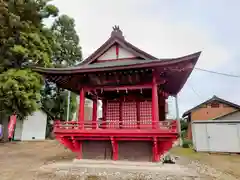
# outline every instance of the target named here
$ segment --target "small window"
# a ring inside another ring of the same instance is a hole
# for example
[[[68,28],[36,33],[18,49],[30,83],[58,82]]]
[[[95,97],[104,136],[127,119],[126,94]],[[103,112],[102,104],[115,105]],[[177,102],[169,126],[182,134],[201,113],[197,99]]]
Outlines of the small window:
[[[201,108],[207,108],[207,104],[203,104],[202,106],[201,104]]]
[[[219,108],[220,104],[219,106],[219,103],[213,102],[215,103],[211,103],[211,107],[214,108]]]

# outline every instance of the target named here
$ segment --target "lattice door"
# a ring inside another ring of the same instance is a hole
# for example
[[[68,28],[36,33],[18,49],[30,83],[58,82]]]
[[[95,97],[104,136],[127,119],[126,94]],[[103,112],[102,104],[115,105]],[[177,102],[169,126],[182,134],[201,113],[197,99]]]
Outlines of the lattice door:
[[[136,102],[122,102],[122,128],[136,128],[137,126],[137,113]]]
[[[149,128],[151,123],[152,125],[152,102],[150,101],[143,101],[145,102],[140,102],[140,125],[149,125]]]
[[[119,128],[119,116],[120,118],[119,102],[112,101],[108,101],[107,103],[106,116],[106,120],[107,128]]]

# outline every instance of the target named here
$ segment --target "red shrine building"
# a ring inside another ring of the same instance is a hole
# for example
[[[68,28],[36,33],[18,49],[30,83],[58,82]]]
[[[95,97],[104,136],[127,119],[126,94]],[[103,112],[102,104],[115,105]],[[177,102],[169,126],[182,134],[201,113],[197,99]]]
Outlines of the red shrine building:
[[[86,59],[75,67],[59,68],[47,68],[35,67],[33,70],[43,75],[49,81],[56,83],[58,87],[64,88],[79,94],[80,95],[79,116],[77,121],[57,121],[54,128],[54,132],[57,140],[76,154],[78,159],[110,159],[115,160],[150,161],[156,162],[160,160],[161,156],[173,146],[179,136],[176,120],[167,120],[165,106],[168,96],[175,96],[182,88],[193,69],[200,55],[200,52],[180,57],[169,59],[159,59],[143,51],[126,41],[121,30],[118,26],[114,26],[110,38],[98,49]],[[86,98],[93,100],[92,119],[84,119],[84,103]],[[97,114],[98,102],[102,100],[102,118],[98,119]]]

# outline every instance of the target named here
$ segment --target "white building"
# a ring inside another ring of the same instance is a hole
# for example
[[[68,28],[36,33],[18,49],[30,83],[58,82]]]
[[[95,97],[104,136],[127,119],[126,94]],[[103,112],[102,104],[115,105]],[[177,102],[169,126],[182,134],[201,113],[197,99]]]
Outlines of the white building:
[[[45,140],[46,133],[47,119],[47,115],[42,111],[40,110],[33,113],[33,114],[27,117],[23,120],[17,120],[14,135],[14,140],[26,141],[35,140]]]
[[[236,111],[235,116],[231,115],[222,117],[222,119],[214,120],[206,120],[194,121],[193,120],[192,125],[193,145],[195,150],[201,152],[217,152],[240,153],[240,119],[234,120],[239,114]]]

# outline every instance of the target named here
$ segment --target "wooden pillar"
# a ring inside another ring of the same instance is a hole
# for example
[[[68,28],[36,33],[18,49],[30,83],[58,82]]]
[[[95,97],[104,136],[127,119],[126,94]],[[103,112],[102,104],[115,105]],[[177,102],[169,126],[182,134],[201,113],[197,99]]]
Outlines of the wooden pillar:
[[[158,126],[159,116],[158,112],[159,114],[158,101],[158,96],[157,87],[156,78],[153,74],[152,85],[152,125],[153,129],[156,129]]]
[[[79,119],[78,117],[79,124],[81,129],[84,129],[84,113],[85,99],[85,93],[83,88],[81,88],[80,91],[80,97],[79,112]]]
[[[137,120],[137,128],[140,129],[140,101],[138,100],[137,99],[136,106]]]
[[[97,128],[97,100],[98,102],[97,98],[95,98],[93,99],[93,103],[92,118],[92,128],[95,129]]]
[[[159,158],[158,152],[158,148],[157,139],[155,136],[153,139],[152,154],[152,160],[153,162],[157,162],[159,160],[158,156]]]
[[[122,100],[120,100],[119,105],[119,128],[122,128],[123,124],[122,113],[122,107],[123,103]],[[128,121],[127,123],[129,123]]]
[[[119,147],[118,149],[118,144],[116,140],[112,137],[111,137],[112,151],[113,153],[112,160],[116,161],[117,159],[118,161],[118,151]]]

